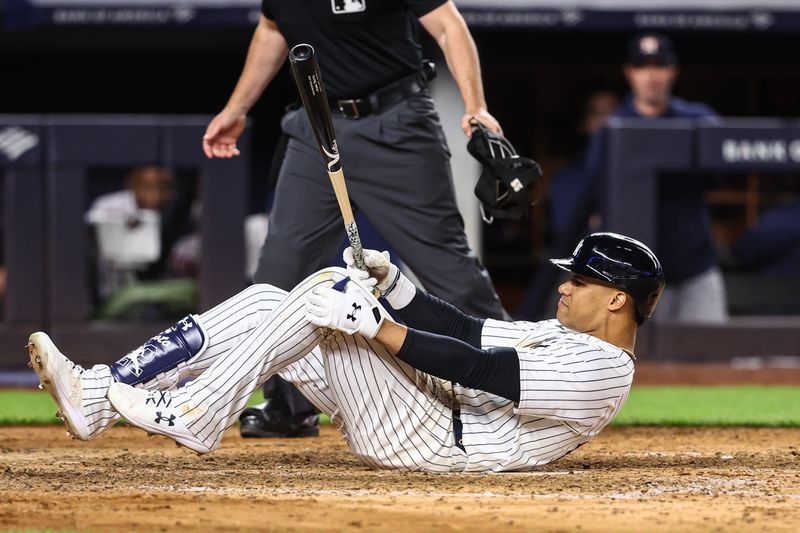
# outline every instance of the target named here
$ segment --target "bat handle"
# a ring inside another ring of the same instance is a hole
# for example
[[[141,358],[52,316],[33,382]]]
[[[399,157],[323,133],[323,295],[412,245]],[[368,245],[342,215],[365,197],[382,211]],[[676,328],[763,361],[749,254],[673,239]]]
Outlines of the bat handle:
[[[349,242],[353,250],[353,259],[356,267],[361,270],[367,271],[367,267],[365,265],[363,255],[363,248],[355,221],[354,221],[346,225],[346,230]]]

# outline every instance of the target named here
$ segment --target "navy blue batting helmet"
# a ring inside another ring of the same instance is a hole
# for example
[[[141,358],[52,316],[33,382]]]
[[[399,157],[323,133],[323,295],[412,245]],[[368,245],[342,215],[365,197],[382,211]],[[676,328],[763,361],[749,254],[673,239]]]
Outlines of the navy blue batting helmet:
[[[571,257],[563,259],[550,259],[553,264],[566,271],[596,279],[621,289],[632,296],[636,305],[638,323],[651,317],[665,285],[663,268],[654,253],[644,244],[634,239],[614,233],[602,232],[588,235],[579,242]]]

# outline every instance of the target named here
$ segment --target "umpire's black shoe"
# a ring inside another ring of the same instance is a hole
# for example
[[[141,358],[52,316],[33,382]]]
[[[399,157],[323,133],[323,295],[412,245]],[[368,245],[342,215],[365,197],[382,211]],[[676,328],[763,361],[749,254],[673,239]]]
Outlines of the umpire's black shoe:
[[[314,437],[319,435],[319,416],[315,414],[290,415],[282,410],[270,407],[270,400],[244,410],[239,417],[241,436],[247,438],[281,438]]]

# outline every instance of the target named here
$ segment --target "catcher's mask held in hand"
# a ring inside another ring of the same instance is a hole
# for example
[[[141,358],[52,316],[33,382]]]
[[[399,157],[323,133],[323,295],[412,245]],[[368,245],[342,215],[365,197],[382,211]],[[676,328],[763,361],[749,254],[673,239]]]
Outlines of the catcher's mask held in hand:
[[[519,156],[509,141],[501,135],[488,129],[473,117],[470,122],[473,127],[472,135],[467,145],[468,152],[482,164],[483,170],[475,188],[475,194],[481,202],[481,213],[484,221],[491,224],[495,217],[509,219],[527,218],[530,207],[538,201],[542,191],[541,180],[542,173],[538,164],[531,159]]]

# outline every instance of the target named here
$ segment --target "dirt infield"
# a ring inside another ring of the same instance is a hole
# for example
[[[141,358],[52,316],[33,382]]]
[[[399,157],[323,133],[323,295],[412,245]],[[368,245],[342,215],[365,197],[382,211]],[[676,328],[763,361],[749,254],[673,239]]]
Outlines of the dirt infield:
[[[800,385],[800,368],[736,368],[726,364],[674,364],[654,363],[646,361],[637,362],[634,383],[634,387],[657,385],[689,385],[696,386],[747,385]]]
[[[30,527],[100,531],[628,531],[796,531],[800,520],[800,429],[733,429],[613,428],[569,456],[534,473],[469,475],[404,473],[367,470],[352,457],[335,430],[325,426],[319,439],[246,441],[230,430],[219,451],[200,457],[161,437],[146,438],[143,431],[119,426],[91,443],[69,441],[60,427],[0,428],[0,529]]]

